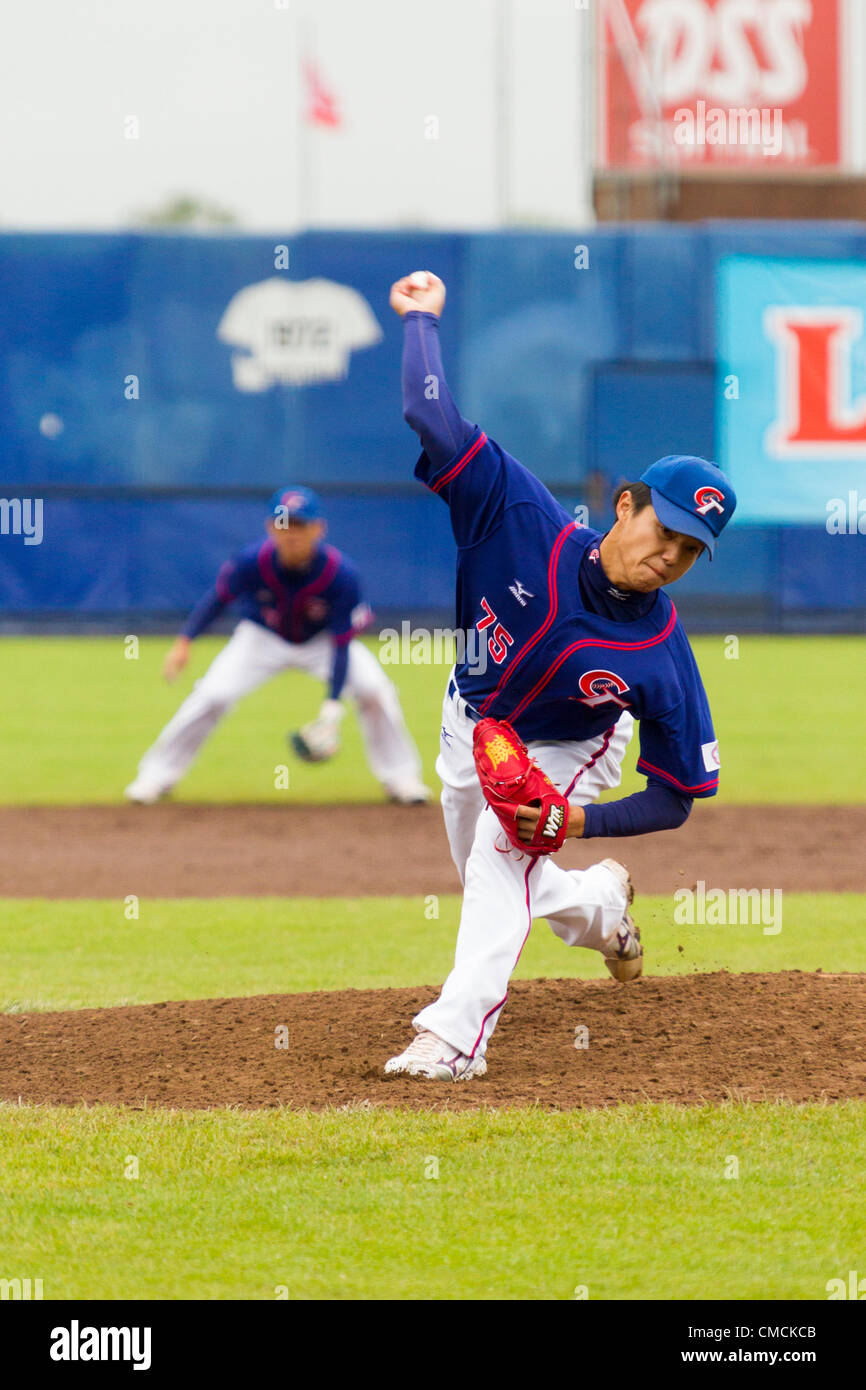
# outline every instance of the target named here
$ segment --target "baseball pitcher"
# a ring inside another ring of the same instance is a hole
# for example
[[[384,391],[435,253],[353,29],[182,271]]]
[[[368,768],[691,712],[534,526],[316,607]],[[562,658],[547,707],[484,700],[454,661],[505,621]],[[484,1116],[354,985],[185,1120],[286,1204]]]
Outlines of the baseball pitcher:
[[[421,760],[404,720],[397,691],[373,653],[353,639],[371,623],[373,614],[362,598],[358,576],[350,560],[324,541],[326,526],[317,496],[307,488],[297,487],[280,490],[271,498],[264,542],[255,542],[221,567],[214,586],[201,600],[167,654],[162,673],[172,682],[187,663],[191,642],[230,604],[236,604],[242,614],[232,636],[141,761],[136,779],[124,790],[128,800],[148,805],[156,801],[177,785],[210,732],[239,699],[282,671],[299,668],[325,684],[328,693],[315,720],[289,737],[296,755],[312,763],[326,760],[338,753],[345,695],[356,704],[368,764],[390,798],[405,805],[425,803],[431,794],[421,781]]]
[[[695,797],[710,797],[717,791],[719,756],[706,696],[692,652],[665,587],[683,576],[705,550],[710,556],[737,503],[729,480],[713,463],[687,455],[659,460],[614,495],[616,522],[605,535],[577,523],[529,471],[460,414],[444,380],[438,330],[446,286],[431,273],[418,272],[393,284],[390,303],[404,323],[403,412],[424,447],[414,474],[449,507],[457,551],[457,627],[485,642],[485,661],[465,659],[452,670],[444,697],[438,765],[447,836],[465,888],[454,965],[438,999],[414,1017],[415,1039],[384,1070],[430,1079],[466,1080],[486,1073],[485,1054],[533,919],[543,917],[565,944],[598,950],[615,980],[633,980],[642,972],[643,946],[629,910],[634,891],[626,867],[607,858],[584,870],[564,871],[553,858],[566,837],[625,836],[675,828],[686,820]],[[596,804],[602,791],[619,786],[623,758],[637,719],[640,733],[638,768],[648,778],[645,790],[603,805]]]

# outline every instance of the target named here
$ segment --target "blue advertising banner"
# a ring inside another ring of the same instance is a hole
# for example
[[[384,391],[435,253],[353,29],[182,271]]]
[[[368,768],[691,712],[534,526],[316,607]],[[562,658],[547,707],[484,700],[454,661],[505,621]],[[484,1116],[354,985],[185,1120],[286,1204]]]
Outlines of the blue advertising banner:
[[[842,262],[730,255],[719,260],[716,278],[717,314],[717,461],[732,479],[738,495],[737,521],[830,524],[843,513],[849,532],[852,495],[856,532],[858,497],[866,497],[866,265],[859,261]]]
[[[449,286],[441,336],[446,375],[461,410],[544,480],[570,512],[580,503],[600,530],[611,524],[611,489],[666,453],[700,453],[717,459],[733,477],[740,503],[717,564],[701,561],[683,580],[676,599],[693,630],[866,630],[866,223],[755,221],[492,233],[316,231],[297,236],[163,233],[2,233],[0,244],[0,625],[60,621],[176,624],[209,585],[225,558],[262,531],[265,502],[275,487],[304,482],[321,490],[331,539],[359,565],[368,598],[380,614],[451,613],[455,552],[446,507],[412,478],[419,442],[401,415],[401,325],[387,304],[391,279],[413,268],[433,268]]]
[[[275,487],[275,479],[402,480],[410,476],[415,445],[402,419],[399,377],[401,329],[387,302],[390,282],[412,265],[434,265],[449,283],[457,278],[458,239],[445,234],[416,234],[408,251],[403,238],[388,235],[339,233],[288,238],[190,235],[5,235],[0,238],[0,442],[6,477],[20,484],[150,487]],[[443,324],[443,341],[456,376],[460,368],[454,317]]]

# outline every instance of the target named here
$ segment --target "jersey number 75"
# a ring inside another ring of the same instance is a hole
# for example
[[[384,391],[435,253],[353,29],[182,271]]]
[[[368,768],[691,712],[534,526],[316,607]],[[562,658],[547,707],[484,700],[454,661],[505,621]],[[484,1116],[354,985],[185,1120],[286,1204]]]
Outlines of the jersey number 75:
[[[514,638],[497,619],[486,600],[483,596],[480,601],[486,616],[477,623],[477,627],[480,632],[493,625],[493,631],[488,640],[488,649],[493,660],[498,664],[504,662],[508,654],[508,648],[514,643]]]

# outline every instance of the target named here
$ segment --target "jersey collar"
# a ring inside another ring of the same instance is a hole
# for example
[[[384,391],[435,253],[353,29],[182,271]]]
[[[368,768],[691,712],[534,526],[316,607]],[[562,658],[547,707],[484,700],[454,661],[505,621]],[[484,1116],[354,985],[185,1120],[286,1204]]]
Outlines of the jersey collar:
[[[584,590],[584,599],[590,609],[615,621],[631,621],[647,615],[656,603],[658,590],[647,594],[619,589],[611,583],[602,566],[600,555],[601,536],[586,547],[580,569]]]

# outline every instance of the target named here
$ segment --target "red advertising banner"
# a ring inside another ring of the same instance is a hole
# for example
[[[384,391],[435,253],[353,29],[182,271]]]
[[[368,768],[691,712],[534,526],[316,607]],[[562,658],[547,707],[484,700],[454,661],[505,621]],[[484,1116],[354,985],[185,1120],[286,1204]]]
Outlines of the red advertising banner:
[[[604,167],[657,167],[661,163],[688,167],[837,165],[840,160],[840,57],[838,0],[603,0],[600,100],[600,160]]]

